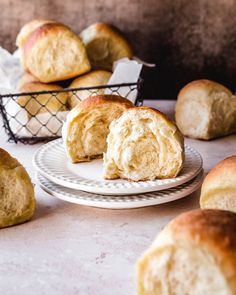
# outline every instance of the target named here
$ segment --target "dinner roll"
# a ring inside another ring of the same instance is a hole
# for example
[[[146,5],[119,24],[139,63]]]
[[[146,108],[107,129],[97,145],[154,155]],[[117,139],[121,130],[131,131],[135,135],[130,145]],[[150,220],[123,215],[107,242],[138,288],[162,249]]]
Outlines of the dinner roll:
[[[38,28],[30,34],[25,43],[23,49],[23,59],[25,68],[29,71],[42,82],[46,83],[56,81],[68,79],[84,73],[90,70],[90,65],[85,48],[80,38],[72,31],[67,27],[58,23],[48,23]]]
[[[176,105],[176,122],[179,128],[184,135],[189,137],[203,139],[207,140],[226,135],[236,132],[236,96],[232,95],[232,92],[221,84],[207,80],[197,80],[186,85],[179,93]]]
[[[84,100],[68,113],[66,123],[63,125],[62,134],[67,153],[73,163],[86,161],[90,161],[91,159],[101,157],[106,149],[106,138],[109,131],[109,126],[112,120],[118,118],[124,110],[134,105],[130,101],[122,97],[115,95],[99,95],[95,96],[92,96]]]
[[[131,46],[124,36],[114,27],[110,25],[103,23],[94,23],[84,30],[82,31],[80,35],[85,45],[91,64],[94,69],[112,70],[113,62],[125,57],[130,58],[133,56],[133,52]]]
[[[16,46],[20,47],[19,48],[23,47],[24,44],[29,35],[35,30],[39,27],[47,23],[51,23],[55,21],[52,20],[40,19],[35,19],[25,24],[21,29],[17,36],[16,41]]]
[[[231,156],[218,163],[209,173],[206,177],[202,185],[200,203],[201,208],[207,208],[227,210],[231,211],[236,213],[236,156]]]
[[[133,181],[148,180],[153,180],[157,178],[169,178],[176,177],[179,173],[183,165],[184,157],[184,141],[183,137],[174,123],[169,120],[164,114],[154,109],[146,107],[136,107],[126,111],[117,119],[112,122],[110,126],[110,132],[107,138],[107,151],[104,155],[104,178],[108,179],[125,178]]]
[[[61,93],[38,94],[34,95],[29,95],[19,96],[17,100],[18,104],[26,109],[28,113],[29,117],[34,116],[40,113],[48,112],[55,113],[61,111],[67,111],[66,103],[67,105],[68,94],[64,92]],[[58,85],[52,84],[44,84],[40,82],[30,82],[32,83],[27,83],[23,85],[20,89],[21,92],[26,92],[51,91],[64,89]]]
[[[181,214],[167,225],[164,229],[157,237],[151,246],[137,263],[138,295],[167,295],[171,294],[180,295],[231,295],[236,294],[236,214],[230,212],[218,210],[198,210],[200,209]]]
[[[106,85],[111,76],[111,72],[100,70],[94,70],[96,71],[92,71],[73,80],[69,87],[69,88],[73,88],[88,87]],[[80,100],[83,100],[88,97],[95,94],[102,94],[104,93],[104,89],[100,89],[100,90],[95,89],[90,91],[88,90],[84,90],[78,91],[75,93],[70,93],[69,96],[68,100],[70,108],[72,108],[76,106]]]
[[[27,72],[24,72],[20,79],[19,79],[17,87],[19,91],[23,86],[24,85],[28,83],[35,82],[39,82],[38,78],[34,77],[31,73]]]
[[[4,150],[0,148],[0,228],[6,227],[25,222],[31,218],[34,212],[35,208],[35,204],[34,189],[29,176],[23,166],[14,158],[10,154]]]

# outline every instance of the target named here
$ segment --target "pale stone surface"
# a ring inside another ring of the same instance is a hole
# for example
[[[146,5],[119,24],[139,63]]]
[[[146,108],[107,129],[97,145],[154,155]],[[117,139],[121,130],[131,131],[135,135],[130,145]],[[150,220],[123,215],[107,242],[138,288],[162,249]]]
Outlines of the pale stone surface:
[[[56,294],[111,295],[135,294],[135,262],[140,255],[150,244],[160,230],[164,227],[167,222],[180,213],[198,207],[199,192],[180,200],[163,205],[140,209],[126,210],[107,210],[85,207],[64,202],[48,195],[36,186],[37,202],[37,208],[36,213],[32,221],[21,225],[1,230],[0,235],[0,293],[14,295],[28,294],[41,295],[48,294],[52,295]],[[186,143],[196,148],[202,155],[206,172],[214,166],[217,162],[225,157],[236,153],[236,135],[208,142],[186,139]],[[32,158],[35,151],[40,145],[29,146],[6,143],[6,137],[1,127],[0,132],[0,146],[6,149],[16,157],[27,169],[33,179],[35,171],[32,166]],[[146,104],[156,107],[173,117],[174,101],[157,101],[153,102],[147,101]]]

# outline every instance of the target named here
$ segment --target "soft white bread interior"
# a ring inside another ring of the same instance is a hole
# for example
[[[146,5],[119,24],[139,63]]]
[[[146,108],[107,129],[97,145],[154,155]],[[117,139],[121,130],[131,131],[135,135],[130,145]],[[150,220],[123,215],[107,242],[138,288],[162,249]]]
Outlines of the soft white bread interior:
[[[27,112],[29,117],[34,116],[40,113],[50,112],[54,113],[67,110],[67,106],[66,106],[68,98],[68,94],[64,92],[59,93],[40,94],[30,95],[24,95],[18,97],[17,102],[20,106],[24,107]],[[20,92],[30,92],[47,91],[62,90],[61,86],[54,84],[46,84],[39,82],[33,82],[24,84],[20,88]]]
[[[82,31],[80,35],[86,47],[86,49],[93,69],[101,69],[110,71],[112,70],[113,62],[125,57],[131,58],[133,55],[133,51],[131,46],[124,36],[117,29],[110,25],[103,23],[94,23],[87,28]]]
[[[236,156],[232,156],[223,160],[216,165],[209,173],[204,180],[202,186],[200,200],[200,204],[201,208],[207,208],[227,210],[231,211],[236,213]]]
[[[176,105],[176,123],[183,134],[190,137],[208,140],[214,138],[227,135],[236,132],[236,98],[229,89],[218,83],[207,80],[196,80],[186,85],[179,93]]]
[[[74,32],[64,25],[57,23],[48,23],[39,27],[30,34],[26,40],[23,47],[23,59],[24,67],[42,82],[47,83],[72,78],[87,72],[90,70],[90,65],[85,48],[79,36],[77,36]]]
[[[128,108],[133,107],[133,104],[128,100],[122,97],[115,95],[98,95],[96,96],[92,96],[82,101],[73,109],[68,114],[65,124],[63,125],[62,134],[66,150],[69,157],[73,163],[86,161],[90,161],[91,159],[101,157],[106,149],[106,139],[111,121],[117,118]]]
[[[218,210],[198,210],[200,209],[181,214],[167,225],[163,231],[159,234],[154,242],[138,262],[137,267],[138,295],[168,295],[172,294],[179,295],[232,295],[236,294],[236,214],[230,212]]]
[[[110,128],[110,132],[107,139],[107,151],[104,155],[104,178],[108,179],[123,178],[134,181],[145,180],[153,180],[157,178],[169,178],[176,177],[179,173],[183,165],[184,157],[184,139],[175,124],[169,120],[166,116],[157,110],[146,107],[137,107],[128,110],[123,113],[121,117],[111,123]]]
[[[17,85],[17,89],[20,90],[23,86],[24,85],[28,83],[35,82],[39,82],[38,78],[37,78],[30,73],[28,72],[24,72],[22,76],[20,78]]]
[[[34,189],[29,176],[23,166],[14,158],[8,153],[4,150],[0,148],[0,228],[6,227],[21,223],[26,221],[30,219],[34,212],[35,208],[35,204]]]
[[[99,70],[94,70],[77,78],[73,80],[69,87],[69,88],[73,88],[88,87],[106,85],[111,76],[111,72],[107,71]],[[102,94],[104,93],[104,89],[94,89],[92,90],[83,90],[75,92],[74,93],[70,92],[69,96],[68,101],[70,108],[74,107],[78,104],[80,100],[83,100],[88,97],[92,95]]]
[[[35,19],[25,24],[21,29],[16,38],[16,46],[19,46],[17,47],[22,48],[26,40],[31,33],[39,27],[47,23],[51,23],[55,21],[52,20],[40,19]]]

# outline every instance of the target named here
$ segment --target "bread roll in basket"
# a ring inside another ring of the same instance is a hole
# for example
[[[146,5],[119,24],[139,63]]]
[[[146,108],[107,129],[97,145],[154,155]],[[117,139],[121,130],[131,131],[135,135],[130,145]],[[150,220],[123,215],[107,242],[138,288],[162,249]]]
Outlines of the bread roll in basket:
[[[42,82],[46,83],[68,79],[87,72],[90,70],[90,65],[85,48],[80,38],[71,30],[63,24],[55,23],[48,23],[39,27],[30,34],[26,40],[23,47],[23,59],[24,67]]]
[[[31,73],[27,72],[24,72],[22,76],[20,78],[17,85],[17,89],[21,91],[21,90],[24,86],[26,84],[34,82],[39,82],[38,78],[34,77]]]
[[[107,71],[99,70],[94,70],[77,78],[73,80],[69,87],[70,88],[91,87],[106,85],[111,76],[111,72]],[[82,90],[75,92],[77,93],[70,92],[69,94],[68,103],[71,109],[76,106],[79,102],[81,100],[83,100],[92,95],[94,90],[90,89],[92,90]],[[96,94],[102,94],[104,93],[104,89],[95,89]]]
[[[16,46],[19,46],[17,47],[21,48],[23,47],[25,42],[31,33],[39,27],[43,25],[48,23],[52,23],[56,21],[44,19],[35,19],[31,21],[26,23],[21,29],[16,38]]]
[[[19,90],[23,93],[24,92],[28,93],[42,91],[51,91],[53,93],[42,94],[38,94],[34,96],[28,95],[18,96],[17,103],[26,110],[29,118],[37,115],[40,113],[50,112],[52,115],[58,112],[67,111],[67,106],[66,106],[68,98],[68,93],[64,92],[60,92],[55,94],[52,91],[64,89],[60,86],[55,84],[45,84],[37,81],[28,83],[22,85]]]
[[[80,35],[85,45],[92,68],[106,70],[111,71],[114,62],[120,59],[125,57],[130,58],[133,56],[133,52],[132,48],[130,44],[120,31],[116,28],[108,24],[104,23],[94,23],[87,28],[82,31]]]
[[[146,107],[138,107],[129,109],[122,114],[121,117],[113,121],[110,126],[110,132],[107,139],[108,146],[104,158],[104,178],[108,179],[125,178],[133,181],[146,180],[153,180],[157,178],[169,178],[176,177],[179,173],[183,165],[184,157],[184,140],[176,125],[172,122],[163,114],[157,110]]]

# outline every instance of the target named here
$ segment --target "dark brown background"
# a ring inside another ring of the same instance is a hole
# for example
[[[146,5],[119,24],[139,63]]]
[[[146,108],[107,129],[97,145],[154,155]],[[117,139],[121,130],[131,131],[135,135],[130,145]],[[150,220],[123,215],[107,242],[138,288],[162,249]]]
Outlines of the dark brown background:
[[[127,37],[132,41],[137,56],[151,62],[155,62],[157,66],[155,70],[145,70],[143,74],[145,81],[144,94],[146,98],[161,99],[175,99],[179,89],[187,82],[199,78],[209,78],[223,83],[228,86],[234,91],[236,87],[236,0],[165,0],[83,0],[79,1],[71,0],[42,0],[38,1],[22,0],[0,0],[1,14],[0,44],[11,51],[15,49],[14,43],[17,33],[22,25],[33,18],[40,17],[54,19],[65,23],[70,26],[78,33],[86,26],[97,21],[102,21],[114,24],[126,33]]]

